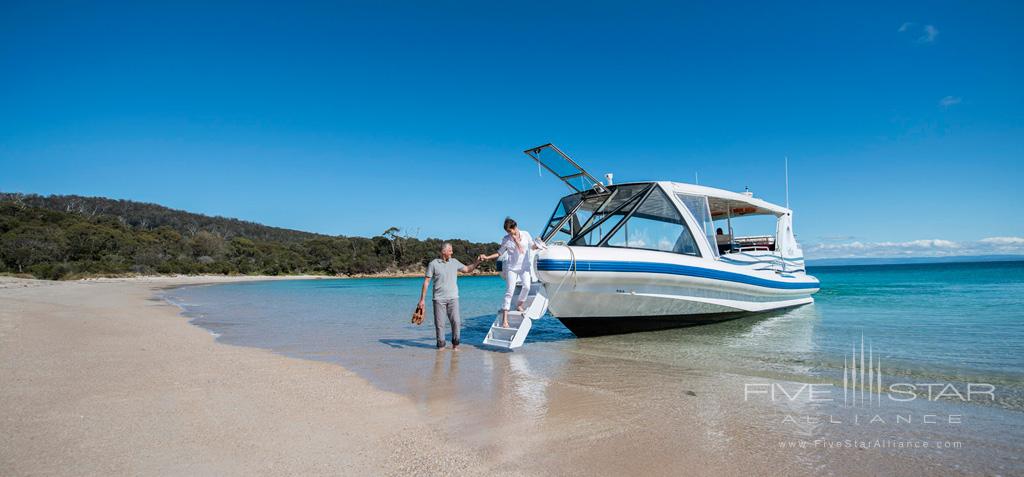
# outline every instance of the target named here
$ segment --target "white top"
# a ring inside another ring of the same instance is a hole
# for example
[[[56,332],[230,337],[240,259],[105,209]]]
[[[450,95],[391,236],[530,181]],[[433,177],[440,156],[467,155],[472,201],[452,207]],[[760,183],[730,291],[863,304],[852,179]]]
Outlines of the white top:
[[[538,248],[545,248],[543,242],[535,241],[531,235],[525,230],[519,230],[522,253],[517,246],[516,241],[509,233],[502,240],[498,253],[507,257],[503,264],[503,269],[506,270],[516,272],[530,269],[532,261],[532,248],[535,244]]]
[[[732,210],[732,217],[738,217],[744,215],[768,214],[778,216],[791,212],[788,208],[780,206],[746,194],[692,184],[673,182],[662,182],[661,184],[668,190],[678,193],[706,196],[713,216],[716,220],[726,213],[726,208],[743,209],[748,210]],[[747,204],[748,208],[737,207],[738,204]]]

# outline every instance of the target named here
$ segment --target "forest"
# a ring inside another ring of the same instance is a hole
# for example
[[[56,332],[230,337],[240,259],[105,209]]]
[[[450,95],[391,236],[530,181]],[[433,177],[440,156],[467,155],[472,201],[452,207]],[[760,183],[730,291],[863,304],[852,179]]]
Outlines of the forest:
[[[420,239],[406,235],[398,227],[392,227],[372,238],[325,235],[273,227],[231,218],[214,217],[172,209],[154,204],[94,197],[0,193],[0,273],[26,275],[44,279],[69,279],[96,276],[115,276],[135,274],[245,274],[268,275],[317,274],[336,276],[417,273],[437,255],[442,239]],[[497,244],[450,239],[457,259],[467,263],[478,254],[496,252]],[[483,272],[494,271],[493,261],[480,266]]]

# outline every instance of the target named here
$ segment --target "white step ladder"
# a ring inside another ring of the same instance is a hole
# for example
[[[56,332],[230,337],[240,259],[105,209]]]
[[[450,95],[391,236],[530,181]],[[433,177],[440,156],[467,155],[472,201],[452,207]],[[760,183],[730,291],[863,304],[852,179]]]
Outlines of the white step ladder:
[[[533,320],[539,319],[546,313],[548,302],[544,285],[539,282],[533,282],[527,299],[524,305],[524,311],[510,310],[508,314],[509,328],[502,327],[501,312],[497,314],[495,321],[483,341],[484,344],[507,349],[514,349],[522,346],[532,326]],[[516,291],[513,297],[518,297],[522,284],[516,286]]]

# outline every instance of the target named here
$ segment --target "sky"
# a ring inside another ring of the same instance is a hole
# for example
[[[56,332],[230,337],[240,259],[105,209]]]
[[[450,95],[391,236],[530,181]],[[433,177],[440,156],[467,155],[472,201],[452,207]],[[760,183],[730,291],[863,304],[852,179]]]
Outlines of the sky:
[[[157,203],[179,209],[328,234],[373,236],[394,225],[415,236],[498,241],[505,216],[515,217],[525,229],[539,232],[566,186],[538,170],[522,150],[553,141],[596,176],[613,171],[617,180],[675,180],[741,191],[748,186],[758,198],[784,203],[784,157],[789,161],[790,198],[797,235],[809,257],[1024,253],[1024,28],[1024,4],[1017,2],[580,2],[323,2],[123,2],[0,2],[0,191],[101,196]]]

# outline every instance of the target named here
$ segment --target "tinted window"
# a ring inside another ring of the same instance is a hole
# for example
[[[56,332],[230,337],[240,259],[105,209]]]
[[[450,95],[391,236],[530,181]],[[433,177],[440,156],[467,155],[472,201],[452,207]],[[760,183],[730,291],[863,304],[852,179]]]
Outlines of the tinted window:
[[[609,195],[605,194],[591,197],[583,201],[582,205],[574,212],[571,218],[561,225],[561,228],[549,237],[554,227],[558,226],[567,213],[572,212],[580,202],[581,194],[575,194],[562,199],[545,230],[543,236],[550,242],[568,242],[581,231],[583,226],[593,214],[608,199]]]
[[[650,184],[633,184],[629,185],[617,186],[609,197],[597,207],[595,212],[589,215],[589,219],[581,222],[583,224],[571,244],[576,245],[598,245],[623,217],[633,209],[642,193],[648,188]],[[591,206],[586,202],[581,209]]]
[[[636,248],[672,252],[695,256],[700,256],[698,247],[684,220],[668,197],[660,188],[656,188],[640,205],[633,214],[614,234],[607,242],[607,246]]]
[[[707,198],[704,196],[684,194],[676,194],[677,198],[687,207],[696,220],[697,224],[703,230],[698,230],[698,234],[703,231],[713,252],[717,255],[716,239],[713,222]]]

